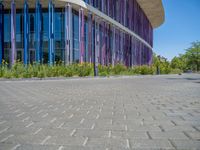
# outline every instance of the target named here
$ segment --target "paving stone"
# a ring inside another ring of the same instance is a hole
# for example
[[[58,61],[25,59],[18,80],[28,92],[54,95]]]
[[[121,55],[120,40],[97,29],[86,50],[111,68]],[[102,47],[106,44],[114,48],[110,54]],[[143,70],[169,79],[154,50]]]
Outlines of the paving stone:
[[[175,131],[171,132],[173,131],[167,132],[163,132],[149,131],[149,133],[153,140],[154,139],[167,139],[165,140],[170,139],[187,139],[185,140],[190,139],[182,132],[173,132]]]
[[[172,125],[174,126],[170,125],[171,126],[166,125],[162,125],[162,127],[166,132],[170,132],[175,131],[175,132],[178,131],[182,132],[180,131],[188,131],[190,132],[193,131],[191,132],[196,131],[191,125],[187,125],[177,126]]]
[[[84,142],[85,138],[83,137],[71,137],[67,136],[63,137],[57,136],[53,136],[49,138],[45,143],[46,144],[58,145],[62,145],[77,146],[82,146]]]
[[[190,137],[194,140],[196,140],[200,141],[200,132],[196,131],[197,132],[184,132],[187,133],[189,136]]]
[[[132,126],[128,124],[128,129],[131,131],[161,131],[161,128],[160,130],[159,126],[144,125],[136,126]]]
[[[54,150],[58,149],[58,146],[50,145],[42,145],[28,144],[22,144],[24,145],[20,145],[16,150]]]
[[[173,140],[174,146],[175,144],[176,149],[181,150],[200,150],[200,141],[190,140]]]
[[[16,146],[16,144],[8,143],[10,144],[6,143],[0,143],[0,150],[9,150]]]
[[[92,138],[88,140],[87,146],[101,146],[109,148],[119,148],[117,149],[121,148],[124,149],[122,148],[127,148],[127,144],[126,139],[121,139],[105,138]]]
[[[149,139],[149,138],[146,132],[144,131],[129,131],[125,132],[121,131],[112,131],[112,138],[117,138],[130,139],[134,139],[132,140],[137,139]]]
[[[175,149],[168,140],[148,140],[142,139],[144,140],[130,140],[131,147],[134,149],[160,149],[171,150]]]
[[[79,136],[83,137],[96,138],[103,138],[108,137],[108,131],[104,131],[96,129],[93,130],[89,129],[77,129],[74,135],[74,136],[81,137]]]
[[[123,150],[127,149],[140,150],[171,150],[175,149],[185,150],[200,149],[200,110],[200,95],[199,90],[200,74],[185,74],[181,76],[175,75],[126,77],[96,78],[81,79],[39,80],[0,81],[0,150],[8,150],[12,149],[21,150],[36,150],[51,149],[55,150],[60,149],[65,150]]]

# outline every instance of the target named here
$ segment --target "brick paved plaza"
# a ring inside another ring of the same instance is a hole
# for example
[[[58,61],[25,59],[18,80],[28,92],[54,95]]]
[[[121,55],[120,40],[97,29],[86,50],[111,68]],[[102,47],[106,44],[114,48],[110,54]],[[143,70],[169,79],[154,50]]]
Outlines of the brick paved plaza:
[[[175,149],[186,150],[200,149],[200,75],[191,74],[179,76],[177,75],[127,77],[72,79],[16,81],[0,81],[0,150],[122,150],[126,149],[147,150],[153,150],[162,149],[171,150]]]

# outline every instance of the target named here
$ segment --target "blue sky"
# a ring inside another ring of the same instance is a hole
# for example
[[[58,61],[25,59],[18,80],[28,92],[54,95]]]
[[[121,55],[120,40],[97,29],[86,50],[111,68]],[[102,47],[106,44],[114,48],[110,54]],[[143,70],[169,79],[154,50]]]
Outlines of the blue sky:
[[[192,42],[199,40],[200,42],[200,0],[162,0],[163,2],[164,7],[165,11],[165,21],[163,25],[159,27],[154,30],[154,52],[167,58],[170,60],[175,56],[179,54],[184,53],[186,49],[190,47]]]

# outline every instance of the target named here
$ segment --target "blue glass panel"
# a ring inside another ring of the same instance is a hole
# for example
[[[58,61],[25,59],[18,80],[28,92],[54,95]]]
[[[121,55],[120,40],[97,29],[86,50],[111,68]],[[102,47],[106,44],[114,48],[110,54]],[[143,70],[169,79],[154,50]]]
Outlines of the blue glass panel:
[[[89,57],[88,50],[88,22],[85,18],[85,24],[84,28],[85,26],[85,31],[84,35],[85,41],[84,40],[85,46],[85,57],[84,55],[85,60],[83,61],[88,62],[89,62],[89,60],[88,55]]]
[[[65,44],[64,41],[64,13],[61,11],[57,12],[55,14],[55,60],[56,62],[60,62],[63,61],[63,57],[64,45]]]
[[[78,63],[80,59],[79,55],[80,57],[79,44],[79,17],[77,13],[78,12],[73,12],[72,20],[73,28],[73,61],[77,63]]]

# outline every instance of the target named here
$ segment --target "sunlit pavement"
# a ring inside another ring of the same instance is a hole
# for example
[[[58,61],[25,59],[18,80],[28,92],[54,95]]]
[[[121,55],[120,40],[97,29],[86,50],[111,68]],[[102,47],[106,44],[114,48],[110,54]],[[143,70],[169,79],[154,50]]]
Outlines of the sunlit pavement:
[[[121,77],[103,78],[46,80],[0,81],[0,150],[75,150],[117,150],[130,149],[145,150],[168,149],[166,150],[181,149],[187,150],[196,149],[200,149],[200,75],[194,74],[181,75],[183,76],[175,75],[151,76]]]

